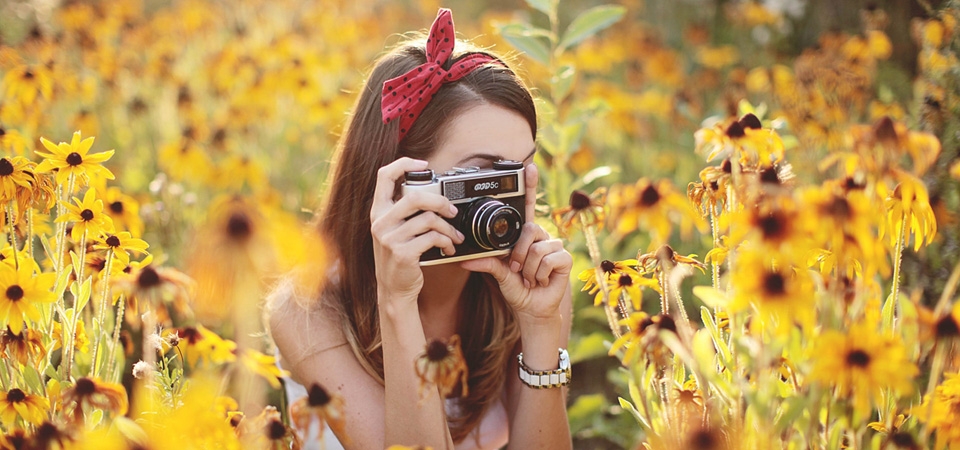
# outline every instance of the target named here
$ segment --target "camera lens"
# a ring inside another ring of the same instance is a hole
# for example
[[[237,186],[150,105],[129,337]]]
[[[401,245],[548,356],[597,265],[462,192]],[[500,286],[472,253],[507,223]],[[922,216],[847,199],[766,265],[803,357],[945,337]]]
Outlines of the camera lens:
[[[464,219],[465,228],[470,230],[471,234],[478,246],[486,250],[502,249],[514,245],[518,239],[521,231],[522,221],[520,213],[513,207],[491,198],[481,198],[472,203]]]

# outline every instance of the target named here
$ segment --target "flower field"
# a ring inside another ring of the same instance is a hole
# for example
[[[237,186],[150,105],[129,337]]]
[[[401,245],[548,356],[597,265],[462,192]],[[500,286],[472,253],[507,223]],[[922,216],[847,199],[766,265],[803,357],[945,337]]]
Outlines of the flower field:
[[[342,428],[344,399],[315,384],[302,399],[286,399],[261,307],[276,279],[298,267],[297,282],[315,291],[329,260],[309,220],[324,190],[330,158],[366,72],[384,48],[425,27],[441,5],[454,9],[460,35],[509,56],[538,96],[539,223],[565,241],[574,258],[575,315],[569,351],[574,368],[568,411],[575,448],[724,449],[960,449],[960,1],[865,5],[769,1],[597,2],[545,0],[501,2],[239,0],[225,1],[86,0],[57,2],[13,0],[0,3],[0,208],[0,449],[301,448],[311,419]],[[428,348],[415,366],[427,386],[466,379],[457,340]],[[432,354],[456,371],[437,375]]]

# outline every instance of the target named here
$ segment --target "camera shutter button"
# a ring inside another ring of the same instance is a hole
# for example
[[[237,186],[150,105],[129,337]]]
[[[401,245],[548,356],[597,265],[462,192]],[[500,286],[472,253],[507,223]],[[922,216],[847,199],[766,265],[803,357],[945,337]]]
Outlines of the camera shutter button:
[[[498,170],[518,170],[523,168],[523,163],[519,161],[507,160],[501,160],[493,163],[493,169]]]

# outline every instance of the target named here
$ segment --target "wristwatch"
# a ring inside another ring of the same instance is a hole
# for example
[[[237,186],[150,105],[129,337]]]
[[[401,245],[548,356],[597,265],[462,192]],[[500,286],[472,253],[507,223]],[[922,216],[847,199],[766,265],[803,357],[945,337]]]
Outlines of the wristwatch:
[[[554,370],[542,371],[531,370],[524,364],[522,352],[518,354],[519,372],[519,377],[524,384],[537,389],[543,389],[560,387],[569,384],[571,379],[571,366],[567,349],[559,348],[559,368]]]

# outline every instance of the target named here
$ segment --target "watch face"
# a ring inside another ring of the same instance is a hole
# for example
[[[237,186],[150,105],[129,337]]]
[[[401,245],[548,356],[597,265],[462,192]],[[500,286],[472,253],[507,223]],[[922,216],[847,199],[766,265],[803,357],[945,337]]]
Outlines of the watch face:
[[[560,360],[559,365],[561,370],[565,370],[569,368],[570,364],[569,355],[566,349],[560,349]]]

